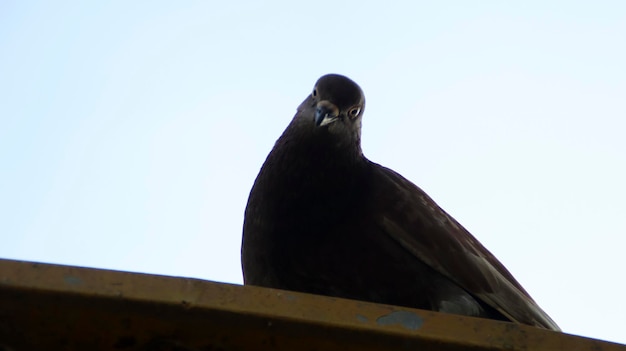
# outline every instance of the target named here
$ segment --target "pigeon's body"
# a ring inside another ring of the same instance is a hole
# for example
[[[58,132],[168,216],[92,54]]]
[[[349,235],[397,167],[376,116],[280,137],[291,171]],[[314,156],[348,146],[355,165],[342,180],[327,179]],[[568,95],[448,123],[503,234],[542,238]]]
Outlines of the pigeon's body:
[[[474,316],[511,321],[557,330],[556,324],[540,309],[511,275],[473,236],[435,204],[422,190],[395,172],[370,161],[363,156],[360,146],[360,123],[365,101],[359,87],[347,78],[337,75],[328,75],[320,78],[313,93],[300,106],[296,115],[276,144],[262,168],[251,192],[245,215],[242,254],[245,284],[255,285]]]

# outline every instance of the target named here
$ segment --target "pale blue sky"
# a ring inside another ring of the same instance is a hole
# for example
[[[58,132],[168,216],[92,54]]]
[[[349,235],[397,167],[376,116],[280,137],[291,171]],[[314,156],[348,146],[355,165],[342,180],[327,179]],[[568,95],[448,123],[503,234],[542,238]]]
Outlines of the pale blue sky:
[[[420,186],[494,252],[566,332],[626,343],[626,256],[624,252],[626,229],[626,3],[622,1],[430,2],[312,2],[74,1],[1,1],[0,8],[0,257],[191,277],[241,284],[239,253],[243,213],[249,190],[267,153],[319,76],[330,72],[348,75],[361,85],[367,97],[363,126],[363,148],[368,158],[398,171]]]

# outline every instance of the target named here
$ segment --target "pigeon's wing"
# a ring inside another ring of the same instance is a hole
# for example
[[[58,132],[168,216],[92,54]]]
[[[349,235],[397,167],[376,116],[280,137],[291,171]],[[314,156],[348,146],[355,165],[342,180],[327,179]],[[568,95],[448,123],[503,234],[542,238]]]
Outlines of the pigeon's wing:
[[[556,324],[534,301],[510,273],[483,245],[455,220],[443,210],[421,189],[394,171],[371,162],[374,183],[376,188],[376,208],[371,211],[377,225],[391,238],[399,243],[414,256],[454,282],[471,294],[513,321],[554,330],[560,330]]]

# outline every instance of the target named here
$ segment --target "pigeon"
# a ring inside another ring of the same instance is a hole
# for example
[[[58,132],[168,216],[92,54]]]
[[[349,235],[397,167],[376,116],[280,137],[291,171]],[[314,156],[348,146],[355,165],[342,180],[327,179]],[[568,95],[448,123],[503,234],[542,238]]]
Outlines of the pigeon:
[[[558,331],[559,327],[537,304],[504,266],[472,234],[441,208],[420,188],[399,174],[366,158],[361,150],[361,125],[365,104],[364,92],[354,81],[342,75],[330,74],[320,77],[312,91],[300,105],[295,115],[268,155],[253,185],[245,210],[241,254],[244,284],[442,312],[517,323]]]

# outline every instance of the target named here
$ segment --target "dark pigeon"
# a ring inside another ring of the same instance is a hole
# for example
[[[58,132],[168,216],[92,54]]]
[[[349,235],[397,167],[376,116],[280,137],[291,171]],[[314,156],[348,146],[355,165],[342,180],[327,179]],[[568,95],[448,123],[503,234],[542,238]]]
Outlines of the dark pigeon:
[[[360,144],[362,117],[365,105],[364,95],[360,87],[347,77],[332,74],[320,77],[311,93],[298,108],[293,119],[276,143],[263,165],[251,191],[245,213],[242,252],[242,261],[245,284],[396,305],[508,321],[560,331],[556,324],[534,301],[503,265],[460,224],[443,210],[421,189],[394,171],[370,161],[363,155]]]

